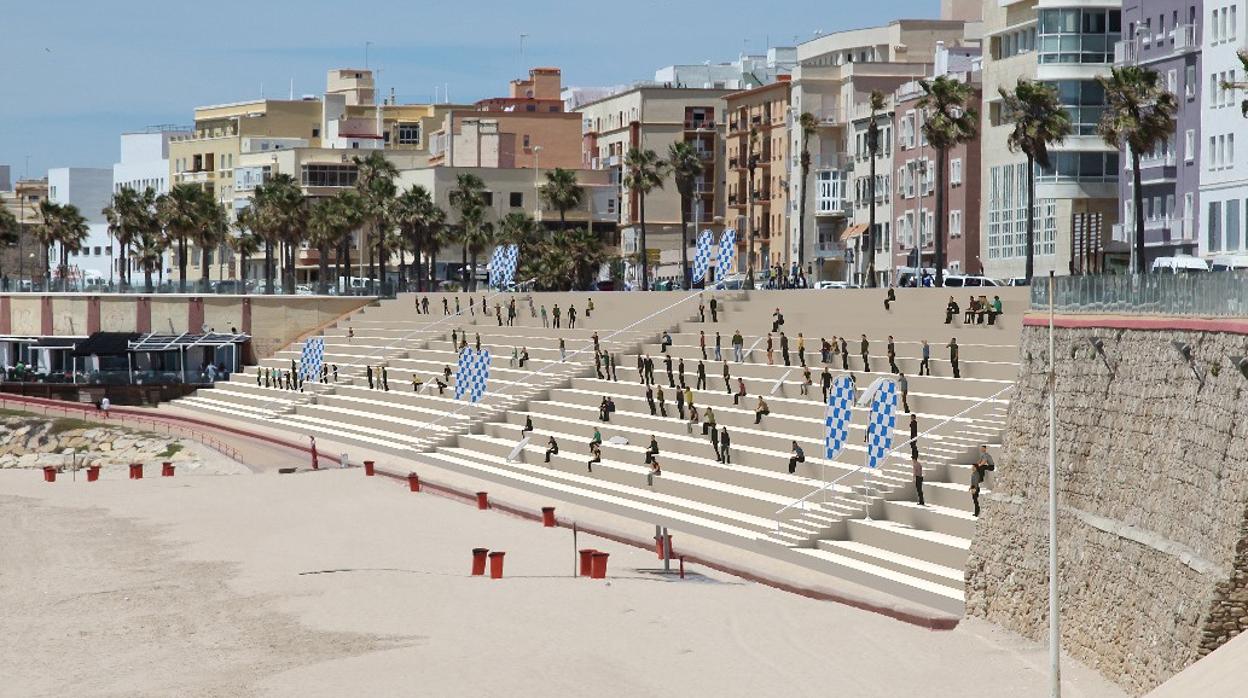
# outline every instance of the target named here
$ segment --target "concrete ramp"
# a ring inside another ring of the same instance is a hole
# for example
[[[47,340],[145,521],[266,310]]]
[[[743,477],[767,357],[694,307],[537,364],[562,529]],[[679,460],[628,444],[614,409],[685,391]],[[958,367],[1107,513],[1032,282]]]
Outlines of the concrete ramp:
[[[1201,698],[1230,698],[1248,695],[1248,634],[1242,634],[1173,677],[1147,695],[1147,698],[1189,698],[1197,696]]]

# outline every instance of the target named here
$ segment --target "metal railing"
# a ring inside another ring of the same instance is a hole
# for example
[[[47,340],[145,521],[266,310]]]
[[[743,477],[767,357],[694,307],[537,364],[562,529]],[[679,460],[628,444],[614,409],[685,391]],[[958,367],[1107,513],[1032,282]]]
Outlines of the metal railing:
[[[1248,272],[1197,272],[1188,273],[1153,273],[1142,275],[1096,275],[1055,278],[1054,309],[1059,313],[1201,316],[1213,317],[1248,316]],[[1049,302],[1048,283],[1030,285],[1032,310],[1047,310]]]

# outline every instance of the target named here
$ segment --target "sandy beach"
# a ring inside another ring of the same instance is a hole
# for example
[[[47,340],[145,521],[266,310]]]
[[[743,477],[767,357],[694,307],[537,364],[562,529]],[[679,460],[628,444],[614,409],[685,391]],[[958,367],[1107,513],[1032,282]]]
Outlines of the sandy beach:
[[[1047,659],[1042,647],[982,623],[966,620],[953,631],[931,631],[835,603],[816,601],[694,566],[685,580],[657,575],[654,553],[582,535],[578,545],[610,552],[608,581],[573,578],[573,534],[431,494],[412,494],[400,483],[349,469],[294,474],[218,475],[44,483],[35,471],[0,471],[0,608],[0,696],[428,695],[601,696],[1028,696],[1044,694]],[[1095,698],[1125,695],[1094,672],[1069,660],[1064,667],[1066,695]],[[469,577],[472,547],[507,551],[505,580]]]

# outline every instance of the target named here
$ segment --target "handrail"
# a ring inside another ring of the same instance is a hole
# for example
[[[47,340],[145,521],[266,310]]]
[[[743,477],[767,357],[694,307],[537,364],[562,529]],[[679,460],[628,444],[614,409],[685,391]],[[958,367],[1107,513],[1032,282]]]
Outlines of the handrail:
[[[1016,387],[1012,384],[993,394],[978,401],[960,412],[945,419],[945,420],[892,448],[885,454],[885,458],[921,437],[925,437],[947,424],[1006,392]],[[857,473],[868,466],[860,465],[849,472],[829,482],[798,499],[786,505],[774,513],[777,517],[787,510],[803,503],[815,495],[832,487],[844,479]],[[779,529],[781,523],[778,518],[775,526]]]

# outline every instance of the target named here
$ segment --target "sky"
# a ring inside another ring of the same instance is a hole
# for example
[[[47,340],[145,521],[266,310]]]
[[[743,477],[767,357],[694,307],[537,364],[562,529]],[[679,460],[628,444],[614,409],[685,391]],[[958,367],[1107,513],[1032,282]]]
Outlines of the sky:
[[[49,0],[26,2],[0,2],[0,37],[6,78],[0,103],[0,165],[11,165],[14,177],[46,175],[47,168],[69,166],[108,167],[118,159],[118,134],[160,124],[190,125],[194,106],[289,95],[318,94],[324,91],[326,71],[332,67],[362,67],[368,42],[368,66],[378,71],[379,92],[389,96],[392,86],[399,102],[428,102],[446,86],[452,101],[462,103],[506,93],[508,80],[526,75],[529,66],[561,66],[565,86],[611,85],[652,78],[656,69],[673,63],[729,62],[744,50],[761,53],[767,46],[790,45],[822,33],[882,24],[892,19],[937,17],[940,0],[873,0],[865,4],[848,0],[626,0],[617,4],[543,0],[480,0],[465,4],[419,0],[269,0],[194,2],[183,0]]]

